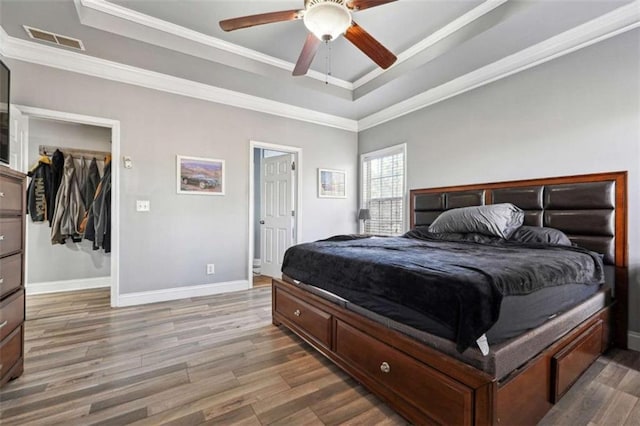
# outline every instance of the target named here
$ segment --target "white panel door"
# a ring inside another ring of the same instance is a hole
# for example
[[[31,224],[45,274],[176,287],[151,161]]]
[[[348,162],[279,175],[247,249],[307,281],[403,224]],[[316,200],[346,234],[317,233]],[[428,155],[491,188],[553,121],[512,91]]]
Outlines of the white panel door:
[[[293,157],[292,153],[283,155],[271,157],[261,159],[261,203],[260,208],[261,214],[260,218],[261,234],[261,274],[273,277],[280,277],[284,253],[293,243],[294,230],[293,226],[294,220],[293,211],[294,207],[293,196],[293,173],[292,169]]]

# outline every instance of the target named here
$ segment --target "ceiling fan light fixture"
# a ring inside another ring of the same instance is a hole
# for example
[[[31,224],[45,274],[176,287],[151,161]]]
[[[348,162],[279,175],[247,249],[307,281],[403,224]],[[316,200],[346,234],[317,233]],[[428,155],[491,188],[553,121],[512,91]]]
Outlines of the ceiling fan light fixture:
[[[312,33],[319,39],[323,41],[329,41],[333,40],[346,32],[352,21],[350,12],[345,5],[343,0],[311,0],[304,14],[303,21],[308,30]]]

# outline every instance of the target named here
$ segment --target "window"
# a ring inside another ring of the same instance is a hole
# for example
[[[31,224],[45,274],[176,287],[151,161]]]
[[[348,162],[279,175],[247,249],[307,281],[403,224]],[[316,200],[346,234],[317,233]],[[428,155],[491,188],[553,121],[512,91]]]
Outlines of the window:
[[[404,233],[405,201],[405,144],[404,144],[365,154],[361,156],[362,186],[361,190],[362,198],[362,207],[370,211],[371,219],[364,221],[364,233],[380,235],[396,235]]]

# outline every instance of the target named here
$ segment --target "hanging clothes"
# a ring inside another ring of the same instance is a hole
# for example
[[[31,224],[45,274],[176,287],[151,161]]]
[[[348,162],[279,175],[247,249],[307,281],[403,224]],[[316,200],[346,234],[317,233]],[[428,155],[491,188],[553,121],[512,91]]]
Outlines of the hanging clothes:
[[[87,200],[85,200],[82,190],[86,182],[88,174],[88,169],[85,163],[84,155],[76,165],[76,177],[79,189],[80,189],[81,197],[85,211],[87,207]]]
[[[53,218],[53,213],[55,206],[55,198],[56,194],[53,191],[53,181],[51,165],[51,161],[48,157],[43,155],[27,174],[31,179],[27,191],[27,212],[30,216],[33,222],[41,222],[48,220],[50,225]]]
[[[52,244],[64,244],[67,238],[71,237],[74,242],[79,242],[82,238],[79,230],[79,226],[85,212],[80,191],[75,173],[75,165],[72,156],[67,156],[64,161],[63,177],[56,198],[56,207],[54,215],[51,233],[51,238]]]
[[[52,190],[55,197],[58,192],[62,180],[64,165],[64,154],[60,150],[56,149],[56,151],[52,154],[51,159],[52,181]]]
[[[111,251],[111,167],[110,156],[105,161],[104,174],[97,188],[92,206],[88,214],[85,232],[85,238],[89,240],[93,241],[93,249],[96,250],[103,248],[107,254]]]
[[[86,180],[84,184],[81,188],[83,196],[83,199],[85,202],[86,211],[89,212],[95,196],[96,190],[101,179],[95,156],[91,161],[88,169],[87,176]]]

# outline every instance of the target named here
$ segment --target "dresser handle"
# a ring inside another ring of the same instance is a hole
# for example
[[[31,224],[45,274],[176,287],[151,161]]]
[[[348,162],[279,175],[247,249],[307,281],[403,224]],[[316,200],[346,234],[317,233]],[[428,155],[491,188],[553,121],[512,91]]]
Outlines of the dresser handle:
[[[0,198],[4,198],[5,196],[4,192],[0,192]]]
[[[380,370],[384,373],[389,373],[391,369],[389,364],[387,362],[383,362],[380,366]]]
[[[294,312],[294,315],[298,317],[300,317],[301,313],[302,312],[298,309],[297,308]]]
[[[0,235],[0,241],[4,241],[5,236],[4,235]]]
[[[8,321],[8,320],[3,321],[5,322],[0,323],[0,329],[7,325]]]
[[[0,278],[0,284],[3,284],[4,280],[4,278]]]

